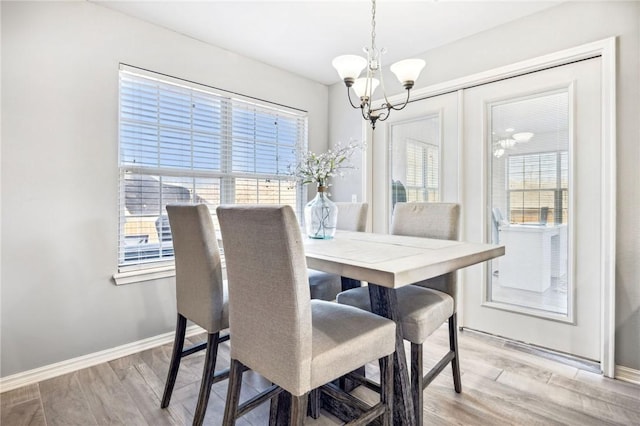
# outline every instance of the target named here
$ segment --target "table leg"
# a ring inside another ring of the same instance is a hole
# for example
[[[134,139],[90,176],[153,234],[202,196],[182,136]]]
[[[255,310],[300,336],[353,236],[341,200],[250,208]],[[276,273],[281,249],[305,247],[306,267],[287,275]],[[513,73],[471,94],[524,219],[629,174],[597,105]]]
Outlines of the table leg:
[[[415,426],[416,422],[414,414],[414,409],[404,344],[396,293],[394,289],[384,287],[369,283],[369,289],[372,311],[379,315],[394,320],[398,325],[396,328],[396,350],[394,356],[394,376],[393,426],[408,425]]]
[[[361,281],[345,277],[341,277],[341,290],[344,291],[362,286]],[[356,383],[349,379],[344,377],[339,379],[339,387],[346,392],[350,392],[358,386]],[[360,375],[365,376],[365,369],[366,368],[362,367],[354,371],[354,372]]]
[[[361,287],[362,285],[360,280],[350,279],[352,278],[341,277],[341,291],[345,291],[354,288]]]

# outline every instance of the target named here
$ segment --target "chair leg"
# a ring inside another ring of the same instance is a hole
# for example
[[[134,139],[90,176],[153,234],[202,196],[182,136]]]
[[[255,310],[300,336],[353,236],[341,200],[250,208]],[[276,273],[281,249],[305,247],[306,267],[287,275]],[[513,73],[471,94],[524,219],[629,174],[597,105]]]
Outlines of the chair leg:
[[[394,370],[393,355],[388,356],[379,360],[380,369],[381,391],[380,395],[381,401],[385,406],[385,412],[382,418],[382,426],[392,426],[393,422],[394,378]],[[423,423],[415,423],[420,425]]]
[[[223,423],[224,426],[234,426],[237,418],[237,412],[239,404],[242,380],[243,366],[240,362],[234,359],[231,359],[228,388]]]
[[[206,412],[211,389],[213,382],[218,349],[219,332],[217,333],[209,333],[208,335],[207,348],[205,357],[205,361],[198,400],[194,416],[193,423],[194,426],[198,426],[202,425]]]
[[[179,313],[177,315],[177,321],[174,341],[171,361],[161,404],[161,408],[165,408],[169,405],[177,376],[183,351],[186,328],[187,319]]]
[[[270,404],[269,425],[270,426],[276,426],[277,424],[279,396],[280,395],[277,395],[272,398],[271,399]]]
[[[423,415],[423,390],[424,385],[423,368],[423,348],[422,344],[411,343],[411,378],[410,380],[412,397],[415,413],[416,425],[422,425]]]
[[[455,312],[449,319],[449,330],[450,350],[454,353],[454,357],[451,362],[455,391],[460,394],[462,390],[461,381],[459,361],[459,356],[457,336],[457,315]]]
[[[320,390],[317,388],[310,392],[309,397],[309,404],[310,408],[309,412],[310,416],[314,419],[318,419],[320,415]]]
[[[308,393],[300,396],[291,395],[291,403],[290,426],[301,426],[304,424],[304,420],[306,416],[307,410]]]

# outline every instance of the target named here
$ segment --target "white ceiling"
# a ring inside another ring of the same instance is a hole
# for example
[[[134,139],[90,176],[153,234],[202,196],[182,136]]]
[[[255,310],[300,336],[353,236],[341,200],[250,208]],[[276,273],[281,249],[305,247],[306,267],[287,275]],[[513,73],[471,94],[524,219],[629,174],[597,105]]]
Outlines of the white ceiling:
[[[362,47],[370,44],[371,20],[371,3],[367,0],[323,1],[319,0],[259,1],[230,0],[188,1],[184,0],[162,1],[140,1],[88,0],[96,3],[205,42],[325,84],[334,84],[340,80],[331,64],[333,58],[341,54],[362,54]],[[387,64],[423,53],[428,50],[559,4],[559,1],[486,1],[416,0],[412,1],[390,0],[378,0],[376,16],[376,45],[388,49],[382,61]]]

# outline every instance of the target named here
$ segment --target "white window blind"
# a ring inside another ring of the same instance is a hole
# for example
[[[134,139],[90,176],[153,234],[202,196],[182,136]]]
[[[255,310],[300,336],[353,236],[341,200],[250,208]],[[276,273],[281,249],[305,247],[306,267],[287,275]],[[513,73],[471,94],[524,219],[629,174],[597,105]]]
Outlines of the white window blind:
[[[568,193],[568,151],[557,151],[508,156],[507,189],[509,204],[509,219],[511,223],[566,223],[567,219]]]
[[[435,202],[439,201],[439,146],[415,140],[407,140],[406,145],[406,183],[407,201],[428,201]]]
[[[303,112],[214,90],[203,86],[122,66],[120,73],[119,153],[120,185],[119,271],[151,267],[173,259],[173,250],[165,206],[171,203],[204,203],[209,206],[214,222],[218,226],[215,209],[220,204],[249,203],[290,204],[302,218],[303,190],[288,174],[288,165],[295,164],[307,145],[307,115]]]

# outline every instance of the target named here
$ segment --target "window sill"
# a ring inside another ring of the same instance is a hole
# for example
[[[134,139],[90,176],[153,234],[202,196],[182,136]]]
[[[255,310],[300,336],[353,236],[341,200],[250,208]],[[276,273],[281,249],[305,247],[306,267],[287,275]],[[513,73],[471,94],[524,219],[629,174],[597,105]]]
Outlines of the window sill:
[[[123,285],[171,277],[175,276],[175,266],[173,265],[159,267],[142,269],[117,273],[113,275],[113,278],[115,285]]]

